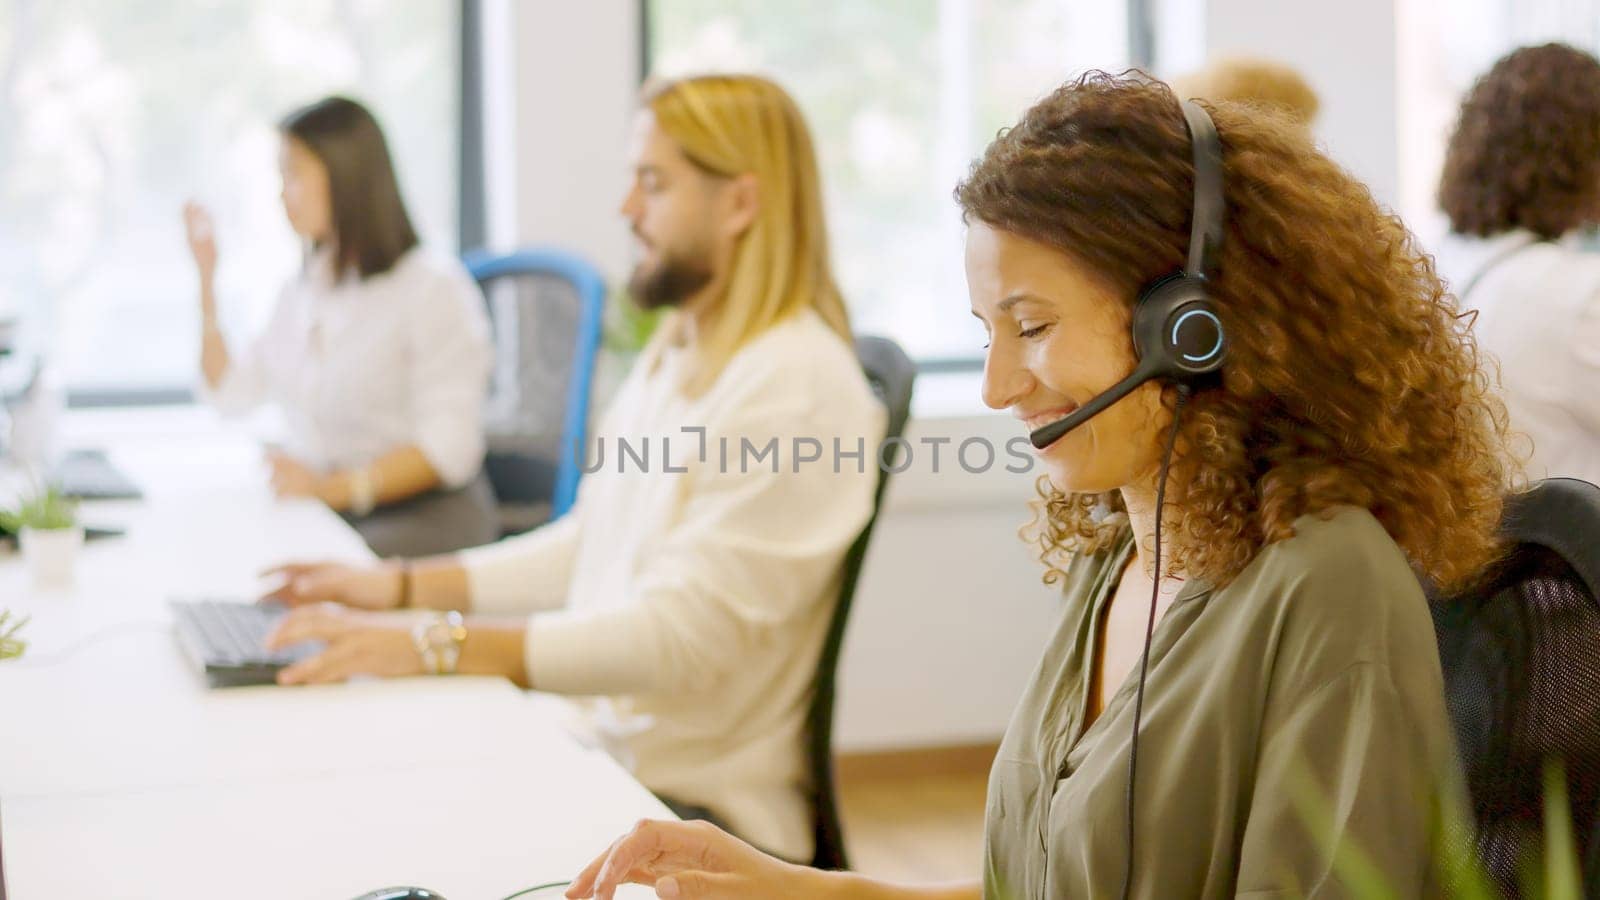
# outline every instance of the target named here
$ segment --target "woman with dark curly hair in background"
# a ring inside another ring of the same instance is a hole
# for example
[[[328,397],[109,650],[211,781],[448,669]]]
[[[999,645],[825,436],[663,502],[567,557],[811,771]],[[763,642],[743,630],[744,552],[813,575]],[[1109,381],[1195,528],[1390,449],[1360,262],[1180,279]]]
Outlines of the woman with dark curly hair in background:
[[[610,896],[619,882],[652,883],[661,898],[1196,898],[1349,896],[1333,847],[1387,881],[1392,897],[1438,896],[1433,858],[1456,769],[1432,624],[1417,576],[1460,587],[1499,555],[1495,531],[1510,470],[1503,448],[1504,421],[1464,320],[1405,226],[1377,206],[1367,189],[1314,148],[1304,130],[1257,110],[1224,104],[1210,107],[1221,149],[1223,228],[1209,294],[1229,347],[1219,372],[1191,389],[1153,380],[1045,447],[1036,538],[1051,581],[1063,584],[1062,619],[1014,716],[991,773],[983,882],[919,889],[788,866],[704,824],[643,822],[578,876],[569,897]],[[1129,322],[1142,287],[1184,268],[1198,181],[1184,111],[1166,86],[1140,78],[1093,73],[1051,94],[994,141],[956,192],[968,225],[966,260],[972,309],[989,333],[983,399],[1035,430],[1085,407],[1136,366]],[[1175,439],[1163,516],[1158,498],[1168,439]],[[1138,766],[1129,821],[1130,747],[1137,729]],[[1140,656],[1150,653],[1138,727]]]
[[[1573,476],[1600,483],[1600,294],[1600,255],[1577,245],[1583,230],[1600,223],[1600,62],[1588,53],[1558,43],[1519,49],[1497,62],[1466,95],[1448,148],[1438,197],[1452,230],[1439,247],[1439,268],[1467,308],[1477,310],[1475,330],[1482,349],[1499,361],[1511,426],[1532,440],[1527,470],[1532,477]]]

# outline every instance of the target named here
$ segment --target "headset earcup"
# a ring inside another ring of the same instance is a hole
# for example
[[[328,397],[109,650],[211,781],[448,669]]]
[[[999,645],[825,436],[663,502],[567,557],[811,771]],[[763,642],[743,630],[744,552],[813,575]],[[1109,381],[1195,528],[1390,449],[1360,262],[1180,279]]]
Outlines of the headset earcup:
[[[1132,325],[1134,345],[1140,368],[1147,368],[1159,377],[1170,380],[1187,380],[1217,371],[1225,360],[1227,341],[1221,321],[1208,297],[1204,282],[1199,279],[1178,275],[1157,282],[1145,290],[1135,307]]]

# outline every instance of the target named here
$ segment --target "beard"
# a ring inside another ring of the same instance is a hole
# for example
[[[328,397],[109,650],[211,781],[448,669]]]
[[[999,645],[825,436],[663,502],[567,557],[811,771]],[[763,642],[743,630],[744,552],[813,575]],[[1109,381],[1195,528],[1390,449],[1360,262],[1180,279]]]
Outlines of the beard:
[[[713,275],[709,254],[674,254],[663,250],[659,261],[652,266],[641,263],[634,270],[629,280],[630,294],[638,306],[647,311],[668,307],[678,307],[712,281]]]

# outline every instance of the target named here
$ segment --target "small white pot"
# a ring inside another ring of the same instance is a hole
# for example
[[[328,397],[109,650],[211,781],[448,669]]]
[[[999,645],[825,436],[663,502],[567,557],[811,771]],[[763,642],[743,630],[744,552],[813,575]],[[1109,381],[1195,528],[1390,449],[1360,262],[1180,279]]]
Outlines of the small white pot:
[[[63,529],[36,529],[28,527],[22,528],[19,534],[21,551],[37,587],[63,586],[71,583],[75,560],[84,540],[84,530],[80,525]]]

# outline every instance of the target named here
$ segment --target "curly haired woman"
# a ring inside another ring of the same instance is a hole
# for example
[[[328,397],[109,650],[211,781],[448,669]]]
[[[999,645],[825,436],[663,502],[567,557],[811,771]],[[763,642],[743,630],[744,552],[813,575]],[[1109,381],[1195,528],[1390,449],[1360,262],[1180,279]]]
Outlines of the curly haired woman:
[[[1512,427],[1532,439],[1527,468],[1531,477],[1574,476],[1600,484],[1600,397],[1593,388],[1600,380],[1600,255],[1576,245],[1583,231],[1600,223],[1600,60],[1564,44],[1520,48],[1495,64],[1466,95],[1446,156],[1438,197],[1452,229],[1439,248],[1439,267],[1466,306],[1478,312],[1475,329],[1483,351],[1498,358]]]
[[[1224,104],[1212,110],[1223,154],[1225,229],[1210,293],[1231,345],[1220,373],[1190,396],[1178,421],[1162,531],[1160,579],[1155,577],[1157,482],[1180,391],[1152,381],[1040,451],[1046,472],[1035,535],[1050,578],[1064,585],[1063,617],[1009,727],[991,774],[982,883],[923,888],[893,886],[848,873],[809,871],[769,858],[704,824],[643,822],[578,876],[569,897],[610,896],[619,882],[653,883],[658,896],[684,898],[1197,898],[1346,896],[1331,848],[1358,855],[1402,897],[1429,897],[1440,892],[1431,861],[1454,764],[1435,638],[1417,575],[1458,586],[1498,555],[1495,530],[1507,477],[1502,421],[1465,322],[1405,228],[1286,121]],[[966,260],[972,309],[989,333],[983,399],[1037,429],[1083,406],[1134,368],[1129,313],[1142,287],[1183,267],[1196,181],[1185,119],[1173,94],[1158,82],[1095,73],[1055,91],[994,141],[956,192],[969,226]],[[1128,758],[1148,615],[1155,619],[1139,740],[1134,850],[1127,836]]]

